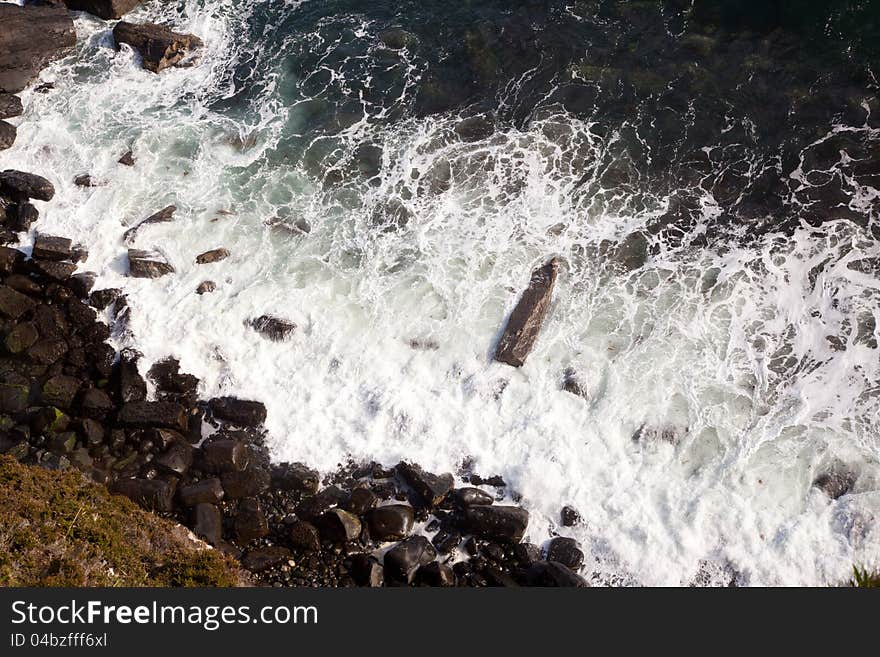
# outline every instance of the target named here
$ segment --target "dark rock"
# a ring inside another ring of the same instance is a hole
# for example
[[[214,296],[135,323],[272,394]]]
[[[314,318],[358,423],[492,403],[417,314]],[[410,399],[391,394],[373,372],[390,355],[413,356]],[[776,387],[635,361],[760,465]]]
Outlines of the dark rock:
[[[43,67],[67,53],[76,44],[76,34],[72,20],[65,7],[51,6],[32,6],[20,7],[14,4],[0,3],[0,92],[18,92],[25,88],[38,74]]]
[[[530,543],[519,543],[513,546],[513,557],[518,566],[527,567],[542,560],[541,550],[537,545]]]
[[[524,509],[512,506],[476,506],[465,509],[462,521],[462,526],[465,531],[484,538],[516,543],[521,540],[528,524],[528,512]]]
[[[20,116],[23,112],[23,106],[19,97],[8,93],[0,93],[0,119],[5,119]]]
[[[122,290],[118,288],[108,288],[92,292],[90,296],[90,302],[92,306],[102,311],[118,299],[122,295]]]
[[[272,489],[287,491],[298,491],[312,494],[318,491],[320,481],[318,472],[300,463],[284,463],[273,465],[271,473]]]
[[[343,502],[346,498],[346,494],[336,486],[328,486],[313,496],[304,498],[297,506],[295,510],[297,516],[303,520],[312,521],[332,507]]]
[[[237,541],[240,545],[244,545],[251,541],[268,535],[269,531],[268,521],[258,501],[252,498],[242,499],[234,521],[234,527]]]
[[[488,585],[492,586],[513,588],[519,586],[515,579],[507,572],[496,566],[490,566],[484,570]]]
[[[33,260],[32,264],[36,271],[49,280],[61,283],[65,282],[70,278],[77,268],[77,264],[70,262],[51,261],[43,260]]]
[[[146,398],[146,384],[139,372],[138,365],[139,356],[136,352],[124,351],[120,358],[115,376],[119,398],[123,403],[144,401]]]
[[[212,441],[204,446],[202,450],[203,464],[205,471],[213,473],[220,473],[244,470],[250,459],[249,450],[244,443],[236,439],[227,438]]]
[[[74,185],[81,187],[96,187],[102,185],[97,181],[89,174],[79,174],[74,179]]]
[[[67,304],[67,313],[71,323],[74,327],[82,333],[91,331],[93,326],[97,321],[97,314],[95,310],[78,299],[70,299]]]
[[[385,553],[383,562],[386,578],[404,583],[411,583],[419,567],[428,564],[436,558],[436,551],[425,536],[413,536],[400,542]]]
[[[96,280],[96,273],[87,271],[74,274],[67,283],[70,288],[79,299],[84,299],[88,298]]]
[[[812,485],[825,493],[831,499],[835,500],[850,492],[854,486],[856,478],[854,473],[840,468],[832,470],[817,477]]]
[[[533,272],[528,288],[524,291],[508,320],[495,351],[495,360],[517,367],[521,366],[532,349],[535,343],[549,309],[559,266],[559,261],[555,258]]]
[[[372,491],[366,488],[355,488],[351,493],[348,499],[343,506],[346,510],[358,516],[364,515],[377,504],[378,498]]]
[[[32,253],[32,257],[36,259],[49,260],[69,260],[72,256],[72,240],[62,237],[41,234],[36,237]]]
[[[62,310],[57,304],[40,304],[35,310],[33,315],[34,321],[40,334],[44,338],[57,340],[70,336],[70,327]]]
[[[212,281],[203,281],[197,286],[196,293],[200,295],[212,292],[216,290],[216,284]]]
[[[16,199],[34,199],[44,201],[51,201],[55,193],[54,186],[45,178],[38,175],[14,170],[6,170],[0,173],[0,192]],[[0,5],[1,8],[6,5]]]
[[[173,220],[173,216],[177,209],[175,205],[170,205],[146,218],[127,230],[123,236],[123,242],[130,243],[142,226],[158,223],[166,223]]]
[[[251,320],[248,324],[258,333],[264,336],[270,340],[278,342],[286,339],[294,332],[297,327],[296,323],[269,315],[264,315]]]
[[[24,254],[17,249],[8,247],[0,246],[0,274],[8,274],[21,265],[24,261]]]
[[[461,542],[462,536],[457,531],[446,529],[440,529],[432,540],[432,543],[440,554],[448,554],[458,547]]]
[[[192,511],[192,527],[193,533],[202,538],[210,544],[215,545],[219,544],[222,538],[222,518],[221,513],[217,506],[207,503],[200,503],[195,505]]]
[[[372,556],[360,553],[352,556],[351,573],[354,580],[358,586],[371,587],[381,587],[384,582],[384,570],[381,564]]]
[[[440,503],[453,488],[453,478],[451,474],[447,473],[438,476],[423,470],[417,465],[401,462],[396,467],[397,471],[430,508]]]
[[[97,388],[90,388],[83,393],[80,404],[83,415],[96,420],[104,420],[109,412],[113,407],[110,399],[106,392]]]
[[[176,482],[159,479],[139,479],[122,479],[115,481],[111,487],[111,492],[123,495],[131,499],[145,508],[162,512],[169,512],[173,510],[173,499],[176,487]]]
[[[17,137],[17,130],[15,126],[5,121],[0,120],[0,150],[5,150],[12,147]]]
[[[40,340],[27,350],[27,354],[32,360],[44,365],[51,365],[55,363],[67,353],[68,349],[67,343],[64,340],[59,339],[55,340]]]
[[[51,378],[45,382],[42,388],[42,399],[44,404],[55,406],[66,410],[71,408],[74,400],[79,390],[82,385],[82,381],[70,376],[60,375]]]
[[[244,470],[221,473],[221,482],[227,498],[236,499],[247,497],[256,497],[269,488],[270,478],[268,471],[261,467],[251,466]]]
[[[490,505],[494,503],[493,496],[479,488],[471,487],[466,487],[454,490],[454,498],[457,504],[463,507],[482,505]]]
[[[94,447],[98,446],[102,444],[105,436],[105,432],[101,423],[93,419],[86,418],[81,420],[81,424],[83,438],[87,446]]]
[[[6,336],[4,343],[9,352],[13,354],[18,354],[24,352],[37,342],[39,335],[36,327],[33,322],[23,322],[16,325]]]
[[[455,585],[455,576],[450,566],[433,561],[418,568],[416,576],[416,583],[434,587],[449,587]]]
[[[561,563],[549,561],[541,561],[532,565],[527,572],[527,579],[529,584],[533,586],[554,587],[576,587],[581,588],[590,586],[585,580]]]
[[[113,28],[113,35],[118,47],[123,43],[128,44],[142,56],[144,69],[157,73],[168,67],[180,64],[203,45],[202,41],[193,35],[177,33],[164,26],[146,23],[142,24],[135,24],[121,21]]]
[[[266,408],[261,402],[244,400],[233,397],[212,398],[209,403],[210,411],[216,419],[242,427],[258,427],[266,420]]]
[[[290,550],[281,546],[271,546],[248,551],[241,559],[241,563],[244,568],[251,572],[257,573],[265,571],[285,563],[292,557]]]
[[[563,526],[569,527],[577,525],[581,522],[581,517],[577,510],[570,506],[567,505],[562,508],[561,515],[561,521]]]
[[[30,298],[11,288],[4,285],[0,285],[0,313],[9,318],[15,320],[19,319],[23,315],[33,310],[36,306],[36,302]]]
[[[410,535],[414,522],[414,509],[408,505],[396,504],[373,508],[366,516],[371,538],[378,541],[400,540]]]
[[[198,378],[190,374],[179,372],[179,360],[172,358],[167,358],[154,364],[150,369],[148,373],[149,378],[154,382],[158,391],[164,396],[170,396],[180,399],[190,405],[194,405],[197,399]]]
[[[565,537],[555,537],[550,542],[547,551],[547,560],[553,562],[558,562],[575,571],[583,565],[584,555],[580,549],[577,541],[571,538]]]
[[[117,416],[117,420],[121,426],[136,428],[163,427],[185,432],[187,428],[185,411],[183,407],[176,403],[160,401],[153,402],[145,401],[135,401],[124,404]]]
[[[340,544],[352,541],[357,539],[361,532],[361,523],[358,517],[351,513],[340,508],[335,508],[327,511],[317,518],[315,523],[319,530],[321,536],[332,543]]]
[[[77,436],[72,432],[65,431],[52,436],[49,441],[48,444],[50,451],[57,453],[69,453],[75,448]]]
[[[290,543],[295,549],[315,552],[319,552],[321,547],[320,536],[318,529],[311,523],[304,521],[296,521],[291,525],[289,535]]]
[[[17,232],[27,232],[33,224],[39,219],[39,212],[33,204],[24,202],[8,207],[6,212],[7,222],[7,228]]]
[[[562,389],[563,390],[571,394],[587,399],[588,396],[584,387],[581,382],[579,375],[572,368],[568,368],[563,372]]]
[[[120,18],[140,4],[141,0],[63,0],[68,8],[75,11],[84,11],[99,17],[105,20]]]
[[[170,265],[160,253],[153,251],[148,251],[136,249],[128,249],[129,265],[129,276],[139,278],[157,278],[175,272],[174,268]]]
[[[170,474],[181,476],[192,466],[193,460],[192,446],[184,441],[178,441],[174,443],[165,451],[153,460],[153,464],[161,471]]]
[[[119,163],[125,166],[135,166],[136,161],[131,150],[130,150],[125,153],[119,158],[118,163]]]
[[[226,259],[230,254],[228,250],[224,248],[220,248],[208,251],[201,254],[196,257],[196,264],[207,264],[217,262]]]

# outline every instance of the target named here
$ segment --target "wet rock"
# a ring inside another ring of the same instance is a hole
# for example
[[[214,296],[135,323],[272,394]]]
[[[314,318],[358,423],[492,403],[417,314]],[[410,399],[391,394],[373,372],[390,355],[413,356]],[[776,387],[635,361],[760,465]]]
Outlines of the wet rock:
[[[542,560],[542,555],[541,550],[537,545],[530,543],[519,543],[514,545],[512,550],[514,559],[517,564],[523,567],[527,567]]]
[[[198,378],[193,375],[180,372],[178,359],[166,358],[154,364],[148,372],[148,376],[154,383],[161,397],[180,401],[188,405],[194,405],[197,399]]]
[[[433,507],[440,503],[453,488],[453,476],[448,473],[437,475],[424,471],[419,466],[401,462],[396,467],[397,471],[429,507]]]
[[[197,286],[196,291],[197,294],[201,295],[212,292],[216,290],[216,284],[212,281],[203,281]]]
[[[34,300],[23,294],[5,285],[0,285],[0,313],[9,318],[15,320],[19,319],[23,315],[34,310],[37,304]]]
[[[102,424],[95,420],[89,418],[85,418],[80,421],[83,439],[87,446],[92,447],[96,447],[102,444],[105,436],[105,432]]]
[[[559,266],[559,261],[555,258],[533,272],[528,288],[524,291],[508,320],[495,351],[495,360],[517,367],[522,366],[534,345],[549,309]]]
[[[80,404],[83,415],[89,418],[97,420],[104,420],[113,407],[112,403],[106,392],[97,388],[90,388],[83,393]]]
[[[44,201],[51,201],[55,193],[54,186],[45,178],[38,175],[14,170],[6,170],[0,173],[0,193],[18,199],[34,199]]]
[[[216,419],[242,427],[257,427],[263,424],[266,418],[266,409],[263,403],[256,401],[243,400],[233,397],[220,397],[211,399],[208,404],[212,414]]]
[[[418,39],[416,35],[399,27],[390,27],[381,31],[378,35],[379,40],[387,47],[395,50],[399,50],[418,43]]]
[[[64,340],[58,339],[56,340],[40,340],[27,350],[27,354],[30,359],[40,364],[48,366],[53,364],[63,357],[67,353],[68,349],[67,343]]]
[[[6,336],[4,343],[8,351],[13,354],[18,354],[24,352],[37,342],[39,335],[36,327],[33,322],[23,322],[16,325]]]
[[[577,541],[571,538],[565,537],[555,537],[550,542],[547,551],[547,560],[553,562],[558,562],[575,571],[583,565],[584,555],[580,549]]]
[[[155,251],[149,251],[137,249],[128,249],[129,267],[129,276],[139,278],[157,278],[175,272],[174,268],[167,262],[163,255]]]
[[[361,532],[361,523],[358,517],[351,513],[340,508],[335,508],[327,511],[317,518],[315,523],[319,530],[321,536],[332,543],[339,544],[349,542],[357,539]]]
[[[118,163],[130,167],[135,165],[136,161],[131,150],[130,150],[125,153],[119,158]]]
[[[218,545],[222,539],[222,516],[218,507],[212,504],[206,503],[200,503],[195,505],[192,511],[192,527],[193,533],[202,538],[211,545]]]
[[[363,516],[378,503],[378,498],[372,491],[366,488],[355,488],[343,505],[343,508],[357,516]]]
[[[249,451],[246,445],[240,440],[229,438],[214,440],[204,446],[202,452],[203,467],[206,472],[219,473],[244,470],[250,459]]]
[[[67,238],[49,235],[39,234],[35,240],[32,253],[32,257],[36,259],[61,261],[71,259],[72,255],[72,240]]]
[[[454,498],[457,504],[463,507],[482,505],[490,505],[494,503],[493,496],[479,488],[471,487],[466,487],[454,490]]]
[[[5,284],[19,292],[34,297],[42,296],[43,290],[43,286],[32,278],[21,274],[13,274],[5,278]]]
[[[15,126],[5,121],[0,120],[0,150],[5,150],[12,147],[17,137],[17,130]]]
[[[87,271],[74,274],[67,283],[70,288],[79,299],[84,299],[88,298],[96,280],[96,273]]]
[[[118,19],[133,9],[140,4],[141,0],[64,0],[64,4],[70,9],[76,11],[84,11],[105,20]]]
[[[226,259],[230,254],[228,250],[224,248],[217,248],[219,249],[210,250],[201,254],[196,257],[196,264],[207,264],[217,262]]]
[[[351,573],[354,580],[358,586],[369,587],[381,587],[384,583],[384,569],[377,559],[369,555],[360,553],[352,556],[351,561]]]
[[[528,523],[529,514],[526,510],[518,507],[493,505],[494,506],[476,506],[465,509],[462,521],[462,526],[464,530],[479,537],[501,541],[518,543],[522,538]]]
[[[173,500],[177,482],[158,479],[148,479],[136,478],[134,479],[119,479],[111,485],[111,492],[124,495],[145,508],[162,512],[169,512],[173,510]]]
[[[8,274],[21,265],[24,261],[24,254],[17,249],[0,246],[0,274]]]
[[[158,223],[166,223],[172,221],[177,208],[173,204],[166,207],[134,225],[125,232],[123,236],[123,242],[129,244],[133,240],[137,233],[143,226]]]
[[[393,504],[374,508],[366,516],[371,538],[378,541],[400,540],[410,535],[414,522],[414,510],[410,505]]]
[[[82,385],[82,381],[74,377],[63,375],[58,375],[47,380],[42,387],[42,399],[44,404],[55,406],[66,410],[71,408],[74,400],[79,390]]]
[[[315,519],[330,508],[342,502],[346,499],[346,493],[336,486],[329,486],[312,496],[304,499],[295,507],[295,512],[298,517],[304,520],[311,521]]]
[[[289,549],[281,546],[271,546],[248,551],[242,558],[241,563],[244,568],[252,572],[257,573],[265,571],[283,564],[290,560],[292,555]]]
[[[241,500],[234,522],[234,527],[237,541],[240,545],[244,545],[251,541],[268,535],[269,531],[268,523],[265,515],[258,501],[252,498]]]
[[[6,119],[20,116],[23,112],[23,106],[19,97],[15,95],[7,93],[0,93],[0,119]]]
[[[89,174],[79,174],[74,179],[74,184],[79,187],[96,187],[102,184],[96,180]]]
[[[76,263],[45,260],[33,260],[32,265],[36,271],[45,278],[55,282],[64,283],[70,278],[75,271],[77,267]]]
[[[305,521],[296,521],[290,526],[289,537],[290,543],[295,549],[306,551],[319,552],[321,548],[321,544],[319,531],[312,523]]]
[[[122,290],[119,288],[107,288],[92,292],[90,295],[89,300],[92,306],[100,310],[105,309],[117,300],[122,294]]]
[[[411,583],[417,571],[421,566],[426,565],[436,558],[436,551],[425,536],[413,536],[400,542],[385,553],[383,561],[385,574],[387,578],[403,583]]]
[[[492,122],[488,117],[480,115],[466,118],[456,124],[454,130],[461,140],[468,143],[480,141],[491,137],[494,132],[494,126]]]
[[[221,474],[221,482],[227,498],[236,499],[247,497],[256,497],[268,489],[270,482],[269,473],[264,468],[256,466],[250,466],[244,470],[225,472]]]
[[[454,530],[448,529],[440,529],[432,540],[432,543],[440,554],[448,554],[458,547],[461,542],[462,537],[460,533]]]
[[[581,380],[576,371],[571,368],[566,368],[563,373],[562,386],[562,390],[572,394],[586,399],[588,397],[586,390],[581,381]]]
[[[172,429],[183,432],[187,429],[186,415],[182,406],[173,402],[157,401],[135,401],[124,404],[118,414],[117,419],[119,424],[126,427],[139,428],[160,427]]]
[[[451,567],[436,561],[433,561],[420,567],[416,574],[416,582],[424,585],[436,587],[450,587],[455,585],[455,576]]]
[[[167,27],[151,23],[137,24],[121,21],[113,28],[113,35],[118,47],[124,43],[129,45],[141,55],[144,68],[155,73],[159,72],[166,68],[184,63],[186,59],[192,56],[194,52],[203,46],[202,40],[192,35],[174,32]]]
[[[529,584],[533,586],[554,587],[574,587],[581,588],[590,586],[582,577],[573,572],[563,564],[551,561],[541,561],[532,565],[527,572],[527,579]]]
[[[192,466],[193,460],[192,446],[186,442],[180,441],[175,442],[162,453],[153,460],[153,464],[161,471],[173,475],[182,476]]]
[[[21,7],[14,4],[0,3],[0,92],[17,92],[22,90],[35,78],[44,66],[66,54],[76,44],[76,34],[72,20],[65,7],[51,6],[31,6]]]
[[[318,472],[300,463],[284,463],[273,465],[271,473],[272,489],[287,491],[297,491],[312,494],[318,491],[320,479]]]
[[[120,358],[115,376],[119,397],[123,403],[143,401],[146,399],[146,384],[139,371],[138,362],[140,355],[135,352],[129,351],[123,351]]]
[[[819,475],[814,481],[812,485],[825,493],[830,499],[835,500],[850,492],[854,486],[856,478],[853,472],[841,468],[837,468],[826,473]]]
[[[297,327],[296,323],[269,315],[264,315],[249,321],[250,326],[257,332],[270,340],[278,342],[286,339],[294,332]]]
[[[39,219],[39,213],[35,206],[30,203],[22,202],[8,208],[6,213],[7,219],[7,228],[17,232],[23,232],[28,231],[33,224]]]

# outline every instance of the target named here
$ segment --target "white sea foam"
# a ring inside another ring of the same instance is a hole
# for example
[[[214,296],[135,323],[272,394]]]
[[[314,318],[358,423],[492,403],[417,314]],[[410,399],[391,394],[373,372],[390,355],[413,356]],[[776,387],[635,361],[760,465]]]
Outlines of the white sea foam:
[[[822,584],[847,578],[853,564],[880,565],[880,468],[879,281],[849,264],[880,255],[855,224],[841,222],[724,251],[662,249],[644,266],[624,274],[599,254],[603,240],[618,241],[664,210],[667,200],[643,195],[638,208],[616,189],[595,198],[579,193],[579,184],[617,137],[595,135],[590,125],[564,115],[548,116],[470,144],[454,137],[455,116],[401,121],[390,127],[359,119],[331,143],[316,138],[309,149],[343,172],[341,185],[321,186],[311,174],[308,155],[288,161],[273,149],[300,124],[304,102],[282,107],[276,91],[291,83],[281,61],[266,81],[255,110],[237,117],[211,109],[207,100],[236,94],[224,71],[248,53],[235,31],[252,6],[227,0],[189,4],[182,13],[150,5],[135,12],[134,19],[166,19],[203,37],[207,46],[201,65],[155,75],[141,70],[128,50],[116,54],[105,22],[78,16],[78,54],[43,72],[57,87],[48,95],[26,92],[17,145],[0,156],[0,167],[38,171],[56,183],[57,198],[41,207],[37,230],[73,237],[91,247],[84,268],[100,272],[98,287],[125,286],[133,310],[132,331],[147,363],[171,354],[202,380],[202,395],[234,394],[266,401],[272,453],[279,460],[300,460],[329,471],[348,456],[391,464],[405,457],[437,471],[453,470],[467,458],[481,474],[502,474],[533,514],[528,535],[539,543],[553,531],[579,538],[587,548],[586,574],[598,582],[678,585],[698,578],[721,584],[734,568],[743,584]],[[494,363],[489,356],[500,327],[533,267],[556,254],[564,261],[552,310],[535,350],[521,370]],[[128,280],[121,236],[127,226],[173,202],[179,208],[174,222],[142,228],[135,244],[163,250],[177,274],[157,280]],[[853,493],[831,502],[810,482],[838,462],[858,474]],[[261,340],[245,322],[268,312],[293,320],[299,329],[288,343]],[[379,173],[369,184],[351,174],[356,149],[368,141],[381,149]],[[575,505],[586,521],[574,529],[555,526],[562,503]],[[308,236],[273,228],[265,222],[279,215],[289,223],[302,218],[312,227]],[[566,368],[579,372],[585,399],[559,389]],[[195,255],[224,245],[233,255],[220,263],[198,266]],[[87,171],[107,185],[77,189],[72,178]],[[138,165],[121,168],[115,160],[133,147]],[[218,283],[214,294],[193,294],[205,278]],[[406,218],[393,230],[376,227],[388,218]],[[703,200],[706,220],[717,210],[709,196]],[[879,193],[864,187],[854,204]]]

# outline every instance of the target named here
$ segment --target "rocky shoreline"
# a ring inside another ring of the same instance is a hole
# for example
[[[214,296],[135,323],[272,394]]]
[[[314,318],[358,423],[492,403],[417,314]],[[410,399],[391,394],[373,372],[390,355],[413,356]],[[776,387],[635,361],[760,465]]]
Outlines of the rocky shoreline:
[[[520,586],[587,586],[578,573],[585,556],[574,540],[556,536],[545,548],[526,542],[529,514],[519,506],[500,502],[509,497],[501,477],[483,478],[468,470],[457,473],[469,486],[455,488],[452,473],[433,474],[410,462],[387,468],[377,463],[347,464],[325,478],[302,463],[271,463],[264,441],[265,408],[261,402],[230,397],[199,399],[199,379],[181,371],[173,358],[147,365],[134,350],[114,351],[108,321],[123,326],[131,312],[122,289],[94,289],[95,274],[77,271],[86,250],[65,237],[36,233],[32,252],[0,245],[0,451],[25,464],[53,469],[74,469],[159,515],[178,521],[218,550],[236,558],[258,584],[278,586]],[[10,146],[16,137],[2,120],[22,113],[23,107],[9,92],[19,91],[34,78],[40,67],[70,48],[66,7],[0,7],[16,19],[0,23],[0,45],[16,43],[8,31],[37,29],[28,19],[40,15],[58,26],[33,42],[27,61],[12,58],[0,47],[0,80],[15,80],[0,86],[0,148]],[[16,244],[40,217],[33,201],[50,202],[54,195],[53,183],[37,175],[9,170],[0,173],[0,242]],[[119,22],[113,32],[118,44],[127,43],[140,52],[145,68],[157,73],[167,66],[185,65],[202,43],[194,36],[174,33],[164,27]],[[541,279],[533,300],[512,319],[507,347],[520,365],[538,333],[552,287]],[[173,268],[154,254],[129,248],[129,276],[152,278],[173,273]],[[135,6],[130,2],[91,3],[78,1],[67,6],[115,19]],[[282,340],[292,326],[283,319],[265,316],[253,320],[254,328],[269,339]],[[580,521],[574,509],[564,509],[560,523],[568,526]],[[166,220],[173,207],[149,217],[145,222]],[[207,260],[225,258],[220,249],[198,256]],[[192,293],[211,292],[209,280]],[[148,380],[156,396],[148,400]],[[76,184],[90,184],[85,173]]]

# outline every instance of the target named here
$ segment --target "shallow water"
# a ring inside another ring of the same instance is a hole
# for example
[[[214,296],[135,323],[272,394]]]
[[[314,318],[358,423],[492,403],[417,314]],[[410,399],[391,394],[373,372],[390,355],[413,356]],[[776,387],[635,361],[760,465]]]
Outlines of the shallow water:
[[[501,474],[532,512],[529,536],[539,543],[553,531],[581,539],[587,551],[586,576],[599,584],[823,584],[848,578],[853,565],[880,565],[880,351],[880,250],[878,239],[880,112],[872,66],[832,39],[809,45],[803,32],[708,32],[680,12],[633,5],[617,14],[602,3],[480,3],[304,2],[208,0],[145,4],[128,20],[165,20],[207,42],[200,64],[155,75],[142,70],[130,50],[114,51],[109,23],[78,14],[78,52],[42,73],[56,88],[45,95],[28,90],[16,146],[0,155],[0,166],[36,171],[56,183],[56,199],[42,206],[38,230],[73,237],[91,247],[84,268],[100,273],[98,287],[125,286],[133,310],[130,331],[116,330],[115,339],[145,353],[144,365],[171,354],[202,380],[203,395],[236,394],[266,401],[272,455],[329,470],[346,459],[413,460],[430,469],[457,471],[464,461],[480,474]],[[564,262],[549,319],[527,364],[519,370],[491,361],[493,342],[532,269],[554,255]],[[127,279],[123,232],[132,224],[173,202],[179,208],[173,222],[141,228],[135,246],[161,249],[178,272],[159,280]],[[246,321],[268,312],[297,322],[294,338],[278,344],[257,337]],[[832,502],[811,483],[821,474],[842,468],[857,475],[852,492]],[[575,505],[586,522],[574,528],[556,527],[561,504]],[[195,265],[195,255],[223,245],[233,254],[219,264]],[[106,185],[79,189],[72,179],[86,171]],[[561,389],[568,370],[584,390],[581,397]],[[206,278],[217,282],[217,292],[198,297],[193,290]],[[116,163],[130,147],[138,161],[132,169]]]

